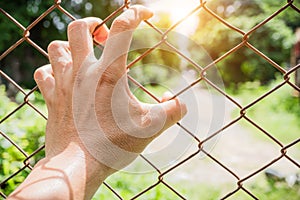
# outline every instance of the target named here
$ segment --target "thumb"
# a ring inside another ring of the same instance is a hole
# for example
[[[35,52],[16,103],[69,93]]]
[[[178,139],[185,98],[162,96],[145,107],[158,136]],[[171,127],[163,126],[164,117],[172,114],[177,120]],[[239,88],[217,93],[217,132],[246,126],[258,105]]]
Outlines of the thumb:
[[[166,122],[164,128],[164,130],[168,129],[169,127],[173,125],[180,120],[185,116],[187,112],[187,108],[185,104],[178,98],[170,99],[173,97],[172,93],[168,92],[165,92],[162,98],[162,102],[161,105],[164,110],[166,114]]]
[[[162,124],[163,122],[160,133],[167,129],[183,118],[187,111],[186,105],[177,98],[168,100],[174,96],[169,92],[167,92],[163,95],[162,100],[163,101],[159,104],[153,104],[152,107],[153,107],[150,111],[150,116],[152,116],[152,125],[158,124]],[[155,107],[159,107],[159,109],[154,109]]]

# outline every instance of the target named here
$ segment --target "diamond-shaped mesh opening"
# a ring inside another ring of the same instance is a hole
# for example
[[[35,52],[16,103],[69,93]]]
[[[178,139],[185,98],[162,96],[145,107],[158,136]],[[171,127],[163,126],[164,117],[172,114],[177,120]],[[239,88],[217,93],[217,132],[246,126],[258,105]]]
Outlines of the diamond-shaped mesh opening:
[[[172,3],[164,5],[160,0],[154,8],[155,18],[145,21],[135,33],[128,61],[129,75],[129,83],[133,93],[145,102],[157,103],[165,91],[171,91],[174,96],[182,98],[186,103],[189,111],[187,116],[154,141],[134,162],[123,171],[113,175],[104,182],[94,197],[102,199],[253,199],[272,199],[271,190],[281,190],[275,194],[284,194],[281,199],[297,199],[299,192],[290,176],[299,173],[299,127],[289,127],[289,118],[285,114],[283,120],[268,124],[271,119],[264,105],[273,104],[276,115],[281,115],[285,112],[299,110],[299,84],[295,83],[294,78],[298,73],[300,66],[287,60],[282,62],[281,56],[288,54],[294,41],[286,40],[293,32],[281,32],[281,26],[292,26],[295,30],[299,20],[300,6],[299,1],[263,1],[258,4],[256,0],[238,1],[200,1],[191,2],[173,1],[175,14],[167,15]],[[22,15],[17,15],[11,8],[15,2],[1,3],[0,15],[2,35],[0,47],[1,56],[0,81],[7,88],[1,87],[1,97],[5,104],[0,106],[0,147],[1,151],[0,164],[0,194],[4,199],[23,181],[34,164],[44,156],[44,138],[41,133],[44,129],[47,112],[42,99],[32,79],[33,70],[39,66],[48,63],[46,49],[49,42],[55,39],[66,40],[66,27],[72,20],[89,16],[100,16],[109,27],[112,21],[125,10],[136,3],[144,3],[139,1],[102,1],[74,0],[42,3],[38,1],[28,1],[24,3]],[[278,80],[273,83],[273,88],[256,92],[259,82],[265,84],[265,80],[255,77],[264,70]],[[227,91],[227,86],[231,85],[236,89],[243,81],[250,81],[242,86],[247,90],[252,89],[247,98],[241,99],[235,96],[236,90]],[[234,82],[227,81],[226,76],[231,75],[239,76],[240,72],[249,73],[248,79]],[[277,171],[285,172],[284,177],[292,180],[274,181],[269,173],[277,175]],[[264,37],[269,37],[275,41],[279,40],[282,45],[274,46],[264,43]],[[234,59],[243,59],[249,61],[243,66],[234,63]],[[23,70],[25,79],[18,79],[16,70]],[[247,18],[243,15],[245,10],[253,12],[251,18]],[[292,19],[283,25],[279,20],[286,17]],[[263,6],[270,6],[266,13]],[[277,106],[284,103],[286,107]],[[48,38],[40,41],[40,37]],[[125,170],[136,172],[131,174]],[[26,66],[32,66],[27,71]],[[145,5],[152,5],[146,1]],[[140,40],[141,35],[146,38]]]

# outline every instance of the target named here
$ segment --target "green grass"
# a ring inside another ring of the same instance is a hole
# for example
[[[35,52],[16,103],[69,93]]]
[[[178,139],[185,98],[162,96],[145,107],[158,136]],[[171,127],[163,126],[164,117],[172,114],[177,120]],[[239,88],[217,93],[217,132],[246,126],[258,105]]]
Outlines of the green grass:
[[[158,183],[158,177],[157,173],[133,174],[122,172],[118,172],[107,179],[106,182],[124,199],[130,199],[134,197],[148,188],[155,186],[137,198],[137,199],[154,200],[162,199],[165,200],[172,200],[181,199],[180,197],[163,183]],[[220,193],[218,189],[214,187],[202,184],[193,184],[193,182],[184,181],[176,182],[164,180],[166,183],[176,190],[179,194],[188,199],[199,199],[200,196],[202,200],[203,199],[217,199]],[[95,195],[93,199],[119,199],[104,185],[102,185]]]
[[[266,181],[261,181],[256,184],[251,186],[250,189],[259,199],[266,200],[281,200],[285,199],[290,200],[298,200],[300,197],[300,186],[298,185],[291,187],[287,186],[287,184],[282,182],[283,183],[270,183]]]
[[[155,186],[137,198],[143,200],[176,200],[181,198],[175,194],[175,193],[162,183],[156,184],[158,181],[156,173],[140,174],[131,174],[123,172],[118,172],[107,179],[106,182],[120,195],[122,199],[131,199],[141,192],[153,185]],[[175,181],[163,180],[170,185],[186,199],[197,200],[218,200],[237,188],[227,185],[212,185],[200,183],[196,183],[188,180],[173,182]],[[285,182],[279,183],[273,183],[269,182],[262,176],[255,181],[257,182],[247,183],[243,186],[256,197],[262,200],[280,200],[284,199],[293,200],[298,200],[300,196],[300,186],[289,187]],[[104,185],[102,185],[93,198],[93,200],[106,199],[114,200],[119,198]],[[228,199],[239,200],[254,200],[251,196],[241,189],[239,191],[228,198]]]
[[[299,137],[300,129],[300,99],[294,96],[293,95],[293,90],[289,85],[285,85],[280,88],[262,100],[258,102],[248,109],[246,111],[246,116],[248,117],[277,139],[286,144],[290,143]],[[245,106],[249,104],[265,93],[280,83],[276,81],[268,86],[259,86],[254,83],[250,84],[246,84],[240,88],[239,92],[234,96],[239,99],[240,99],[243,106]],[[257,129],[254,129],[252,125],[244,119],[241,124],[253,131],[254,135],[259,137],[263,136],[262,132]],[[231,116],[235,117],[239,115],[239,110],[235,110]]]

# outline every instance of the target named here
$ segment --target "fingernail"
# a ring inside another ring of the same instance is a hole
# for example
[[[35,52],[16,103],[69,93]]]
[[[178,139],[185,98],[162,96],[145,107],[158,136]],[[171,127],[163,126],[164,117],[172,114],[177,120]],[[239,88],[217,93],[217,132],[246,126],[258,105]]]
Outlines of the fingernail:
[[[108,36],[108,34],[109,30],[105,24],[101,24],[103,25],[96,27],[94,32],[93,33],[93,38],[95,41],[96,42],[99,44],[101,44],[105,42]]]

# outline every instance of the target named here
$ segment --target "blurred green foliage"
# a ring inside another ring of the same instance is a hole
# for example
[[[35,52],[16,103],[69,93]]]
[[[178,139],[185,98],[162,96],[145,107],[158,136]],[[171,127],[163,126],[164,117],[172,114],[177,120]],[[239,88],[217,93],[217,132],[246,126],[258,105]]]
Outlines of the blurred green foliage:
[[[0,68],[22,86],[26,88],[31,88],[35,86],[32,76],[35,69],[42,65],[47,64],[48,60],[38,51],[26,42],[24,42],[19,46],[10,53],[10,54],[0,61]],[[55,9],[31,29],[29,38],[45,50],[46,50],[49,43],[54,40],[66,40],[67,36],[66,31],[67,25],[71,20],[69,17],[61,13],[58,9]],[[26,28],[44,12],[53,5],[54,0],[29,0],[23,1],[18,0],[14,1],[0,1],[0,7],[19,22]],[[117,8],[119,4],[117,1],[97,0],[69,0],[67,1],[62,1],[61,6],[77,18],[80,18],[88,16],[96,16],[104,19],[107,16]],[[21,29],[1,13],[0,16],[0,28],[2,32],[0,39],[0,54],[1,54],[22,37],[24,33]],[[4,79],[2,83],[6,83]],[[108,24],[112,22],[109,20]]]
[[[25,105],[2,123],[0,123],[0,131],[5,134],[11,139],[28,155],[32,153],[38,148],[44,144],[44,135],[46,120],[36,113],[32,108],[27,105]],[[24,166],[23,162],[26,157],[13,145],[6,139],[1,136],[0,139],[0,180],[2,181],[20,169]],[[15,102],[10,100],[6,95],[4,86],[0,84],[0,120],[1,120],[20,105],[23,101],[24,95],[20,93],[17,94],[15,98]],[[17,185],[23,181],[29,171],[28,169],[20,172],[15,178],[11,179],[3,185],[1,186],[1,190],[6,194],[8,194],[15,189]],[[30,102],[34,104],[40,110],[45,113],[46,109],[40,94],[36,92],[30,96]],[[30,163],[33,165],[44,156],[44,151],[41,151],[30,159]]]
[[[295,37],[293,33],[296,27],[300,26],[300,16],[295,10],[288,8],[267,23],[250,34],[248,42],[284,68],[289,67],[290,55],[291,49],[295,41]],[[216,65],[222,76],[224,82],[226,86],[235,86],[235,88],[242,82],[253,81],[257,80],[262,84],[267,84],[271,80],[275,78],[278,71],[265,60],[261,58],[248,48],[243,47],[236,52],[230,55]],[[245,32],[249,31],[258,24],[267,18],[273,13],[286,4],[286,1],[260,0],[213,0],[206,3],[207,7],[231,24]],[[201,11],[199,15],[199,27],[192,39],[201,44],[211,57],[214,60],[223,55],[232,48],[242,41],[243,35],[233,31],[204,11]],[[190,46],[191,53],[196,53],[198,47]],[[203,62],[198,55],[198,62]]]
[[[296,28],[300,26],[299,14],[290,7],[281,13],[262,27],[253,32],[247,41],[280,65],[285,68],[289,66],[291,48],[295,38],[293,32]],[[192,38],[195,42],[194,44],[189,44],[189,49],[192,58],[201,66],[205,66],[207,63],[206,55],[199,51],[199,45],[201,45],[212,59],[216,59],[242,41],[242,35],[229,29],[202,9],[199,14],[199,22],[197,30]],[[287,1],[259,0],[211,0],[207,2],[207,6],[221,17],[243,31],[248,31],[261,22],[274,12],[284,5]],[[261,84],[265,84],[274,79],[278,71],[264,60],[260,58],[252,51],[244,47],[239,50],[217,64],[217,68],[222,75],[223,80],[226,86],[237,86],[242,82],[259,80]],[[31,88],[35,85],[32,79],[33,70],[49,61],[30,45],[25,42],[18,47],[0,62],[1,69],[24,87]],[[55,9],[35,26],[30,31],[30,39],[45,49],[50,42],[54,40],[66,40],[66,26],[72,20],[57,9]],[[61,3],[62,7],[73,15],[78,18],[89,16],[96,16],[101,18],[105,18],[117,8],[121,5],[122,1],[92,0],[66,0]],[[53,4],[52,0],[43,1],[39,0],[28,0],[24,2],[16,1],[0,2],[0,7],[10,14],[25,27],[34,21],[40,14],[44,12]],[[3,30],[0,39],[0,53],[2,53],[10,46],[21,38],[23,34],[19,28],[2,14],[0,16],[0,29]],[[182,66],[181,60],[177,54],[168,50],[167,47],[152,53],[142,59],[141,64],[147,64],[162,60],[161,64],[177,69],[184,69],[189,66]],[[141,32],[135,34],[135,37],[148,47],[155,41],[159,41],[162,37],[158,34],[148,30],[147,37]],[[172,26],[172,22],[168,13],[161,13],[157,22],[156,26],[165,28]],[[140,49],[135,52],[135,57],[142,54],[143,50]],[[208,70],[208,76],[213,78],[215,72]],[[144,1],[133,1],[133,3],[144,3]],[[108,21],[109,26],[113,19]],[[173,37],[169,34],[168,39]],[[151,74],[148,69],[147,73]],[[173,42],[175,46],[178,44]]]

